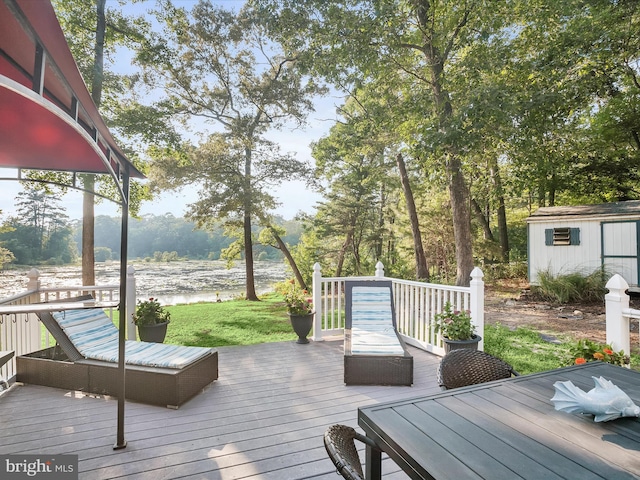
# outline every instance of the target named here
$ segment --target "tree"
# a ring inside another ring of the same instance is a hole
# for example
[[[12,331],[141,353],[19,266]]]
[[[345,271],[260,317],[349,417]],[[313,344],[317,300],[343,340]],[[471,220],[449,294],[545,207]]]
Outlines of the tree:
[[[465,96],[452,95],[449,88],[453,85],[448,76],[453,67],[472,45],[499,33],[494,22],[499,9],[489,2],[475,1],[462,3],[455,1],[433,2],[426,0],[389,0],[377,2],[352,2],[338,5],[320,0],[295,1],[254,0],[261,13],[269,17],[272,30],[292,51],[301,51],[307,55],[305,66],[346,88],[359,85],[368,79],[394,75],[404,79],[403,94],[414,99],[415,119],[420,114],[422,120],[413,124],[414,149],[420,148],[423,158],[429,158],[445,173],[450,196],[457,264],[457,285],[467,285],[473,264],[469,200],[469,192],[464,170],[465,153],[463,116],[466,105],[457,102]]]
[[[113,62],[113,56],[117,47],[124,45],[132,46],[133,39],[139,40],[149,26],[141,18],[124,18],[119,11],[106,8],[106,0],[95,0],[91,3],[68,0],[54,0],[54,7],[72,52],[91,94],[93,102],[107,120],[111,115],[105,115],[105,111],[113,114],[119,92],[123,91],[123,78],[105,70],[105,56],[109,64]],[[95,285],[95,198],[94,193],[97,187],[116,195],[112,186],[100,184],[99,177],[89,174],[82,174],[81,179],[83,186],[82,263],[82,277],[83,285]],[[132,206],[131,210],[135,212],[139,201],[144,198],[148,198],[148,194],[134,184],[131,190]],[[106,108],[103,108],[103,91],[106,96]]]
[[[46,261],[59,264],[64,263],[69,263],[75,260],[76,253],[71,237],[71,229],[68,219],[59,203],[60,199],[59,195],[48,195],[43,189],[31,188],[19,194],[16,198],[17,215],[4,226],[1,238],[6,246],[15,256],[16,261],[21,264],[31,264]]]
[[[136,58],[145,70],[145,80],[150,86],[165,89],[166,97],[155,105],[159,109],[185,119],[197,117],[213,122],[224,131],[211,134],[196,147],[185,146],[182,153],[167,151],[158,152],[152,164],[151,177],[156,188],[175,188],[186,185],[200,185],[200,200],[192,205],[187,215],[203,227],[219,219],[241,228],[241,244],[246,270],[246,299],[257,300],[254,283],[252,221],[257,217],[265,215],[276,205],[267,187],[291,178],[302,178],[308,170],[302,162],[278,153],[276,146],[265,139],[268,129],[281,128],[286,121],[302,122],[307,111],[311,109],[310,95],[320,91],[315,83],[295,69],[296,58],[279,52],[278,45],[265,38],[260,18],[244,8],[238,14],[213,6],[209,1],[201,1],[189,12],[166,1],[157,15],[164,26],[163,36],[156,36]]]

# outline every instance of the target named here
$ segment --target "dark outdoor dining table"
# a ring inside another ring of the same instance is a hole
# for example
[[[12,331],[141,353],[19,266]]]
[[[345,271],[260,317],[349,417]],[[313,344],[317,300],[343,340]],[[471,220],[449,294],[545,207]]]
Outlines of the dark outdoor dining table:
[[[621,418],[606,422],[595,423],[592,415],[574,414],[555,410],[552,401],[555,382],[569,380],[586,392],[594,388],[593,376],[606,378],[622,389],[640,407],[640,372],[600,362],[590,362],[586,364],[446,391],[429,396],[358,408],[358,422],[366,434],[413,479],[557,479],[640,479],[640,420],[635,418]],[[366,478],[380,479],[381,455],[367,446],[366,463]]]

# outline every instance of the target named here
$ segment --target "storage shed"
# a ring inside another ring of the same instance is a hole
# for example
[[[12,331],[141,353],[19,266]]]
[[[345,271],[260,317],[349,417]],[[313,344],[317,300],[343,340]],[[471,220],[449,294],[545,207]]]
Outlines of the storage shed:
[[[539,273],[547,271],[553,275],[561,275],[577,272],[589,274],[602,266],[609,275],[619,273],[630,286],[638,286],[640,270],[639,263],[640,201],[626,201],[602,204],[575,206],[543,207],[527,218],[528,250],[528,272],[530,284],[538,285]]]

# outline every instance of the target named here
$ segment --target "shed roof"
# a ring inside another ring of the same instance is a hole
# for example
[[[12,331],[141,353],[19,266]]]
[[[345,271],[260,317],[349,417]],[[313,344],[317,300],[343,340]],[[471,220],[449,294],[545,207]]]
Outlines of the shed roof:
[[[598,217],[640,215],[640,201],[624,201],[620,202],[614,202],[601,204],[570,206],[541,207],[527,219],[527,222],[547,219],[553,217]]]

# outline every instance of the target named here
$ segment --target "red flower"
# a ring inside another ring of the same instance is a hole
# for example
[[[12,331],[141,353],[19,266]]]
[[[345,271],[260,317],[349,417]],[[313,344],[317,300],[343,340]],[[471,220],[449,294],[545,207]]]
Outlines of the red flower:
[[[581,364],[585,364],[586,362],[586,360],[584,358],[580,357],[575,359],[575,364],[579,365]]]
[[[613,355],[614,352],[612,350],[608,349],[603,349],[603,352],[608,355]]]

